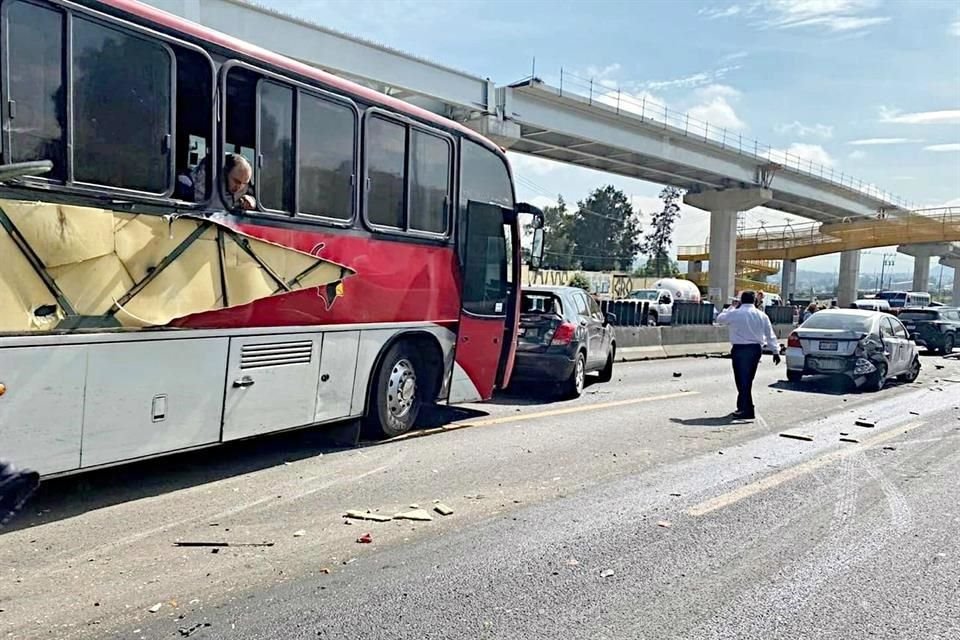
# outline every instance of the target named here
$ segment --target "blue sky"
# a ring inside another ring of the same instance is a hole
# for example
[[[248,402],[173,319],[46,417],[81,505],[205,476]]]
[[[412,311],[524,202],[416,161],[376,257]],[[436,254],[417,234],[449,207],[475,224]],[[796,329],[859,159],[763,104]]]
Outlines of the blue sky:
[[[922,205],[960,204],[960,3],[943,0],[736,0],[719,2],[642,0],[585,2],[524,0],[453,1],[363,0],[261,0],[267,6],[505,84],[530,75],[536,57],[536,75],[555,85],[561,69],[629,94],[662,103],[717,125],[854,175]],[[657,206],[658,185],[514,155],[520,197],[543,205],[560,194],[572,204],[598,185],[613,183],[634,197],[634,203],[649,215]],[[708,228],[708,214],[687,208],[675,239],[679,244],[703,242]],[[757,208],[747,214],[747,226],[782,224],[785,215]],[[803,260],[801,269],[833,270],[836,257]],[[880,269],[880,249],[863,256],[862,272]],[[897,256],[897,270],[912,265],[911,257]]]

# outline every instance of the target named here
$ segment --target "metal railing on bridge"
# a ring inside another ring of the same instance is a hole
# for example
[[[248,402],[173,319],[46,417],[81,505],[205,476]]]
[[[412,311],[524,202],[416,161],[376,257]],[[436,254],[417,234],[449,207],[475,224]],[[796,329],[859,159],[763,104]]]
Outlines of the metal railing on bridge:
[[[743,136],[741,132],[735,132],[693,117],[688,113],[669,109],[666,105],[650,100],[644,95],[638,98],[608,81],[581,77],[560,68],[558,95],[572,94],[588,100],[589,104],[605,105],[620,114],[632,115],[676,134],[714,145],[756,159],[761,163],[770,162],[795,172],[827,181],[903,208],[914,208],[915,204],[869,183],[828,166]],[[540,81],[534,68],[533,75],[521,81]],[[547,78],[553,82],[557,78]]]
[[[812,223],[791,224],[745,229],[737,234],[737,260],[741,263],[758,260],[809,257],[843,251],[897,245],[960,241],[960,207],[938,207],[913,211],[907,215],[846,221],[828,224]],[[709,260],[709,242],[702,245],[678,245],[678,260]]]

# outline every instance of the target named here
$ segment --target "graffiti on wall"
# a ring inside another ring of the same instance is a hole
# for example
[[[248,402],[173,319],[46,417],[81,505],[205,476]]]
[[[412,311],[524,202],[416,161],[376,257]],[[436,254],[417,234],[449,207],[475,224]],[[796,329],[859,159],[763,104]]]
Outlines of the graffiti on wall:
[[[575,275],[579,274],[586,278],[590,285],[590,293],[602,298],[619,299],[628,297],[632,291],[646,286],[648,278],[635,278],[625,273],[597,272],[590,272],[571,270],[555,270],[551,269],[531,270],[524,268],[523,283],[527,286],[567,286]]]

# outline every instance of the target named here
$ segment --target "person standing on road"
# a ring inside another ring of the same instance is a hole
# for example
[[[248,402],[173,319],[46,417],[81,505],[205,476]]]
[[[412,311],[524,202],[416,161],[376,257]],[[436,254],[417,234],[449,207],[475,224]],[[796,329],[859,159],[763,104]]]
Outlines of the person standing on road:
[[[738,393],[737,410],[730,416],[739,419],[755,419],[755,410],[752,397],[752,386],[761,357],[763,346],[767,345],[773,353],[774,365],[780,365],[779,345],[769,317],[756,306],[756,294],[752,291],[743,291],[739,301],[719,314],[716,320],[717,325],[728,325],[732,349],[731,353],[735,382]]]

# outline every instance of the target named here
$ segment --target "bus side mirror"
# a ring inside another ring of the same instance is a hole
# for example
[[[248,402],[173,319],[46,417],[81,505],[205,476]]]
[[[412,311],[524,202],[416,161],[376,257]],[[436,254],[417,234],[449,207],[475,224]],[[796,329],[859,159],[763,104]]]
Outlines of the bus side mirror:
[[[544,245],[545,234],[543,227],[534,229],[529,260],[529,266],[534,269],[539,269],[543,263]]]

